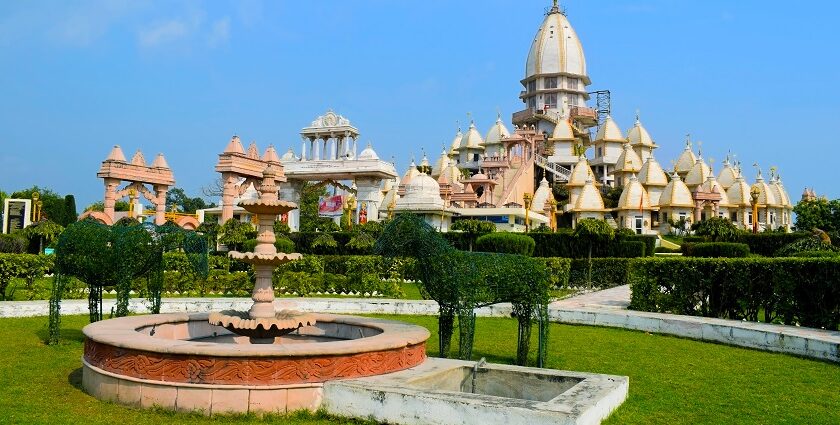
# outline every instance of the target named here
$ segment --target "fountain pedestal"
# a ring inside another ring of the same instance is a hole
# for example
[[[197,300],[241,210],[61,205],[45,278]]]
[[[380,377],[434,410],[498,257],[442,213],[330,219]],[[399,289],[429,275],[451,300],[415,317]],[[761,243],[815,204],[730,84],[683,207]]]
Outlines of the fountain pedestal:
[[[273,344],[277,337],[293,332],[302,327],[315,325],[317,319],[312,315],[290,310],[276,311],[273,303],[275,298],[272,277],[274,269],[278,266],[301,258],[300,253],[278,253],[275,246],[276,237],[273,229],[275,217],[297,208],[296,204],[278,199],[276,181],[277,173],[270,164],[265,170],[259,189],[260,199],[242,201],[238,204],[257,218],[258,224],[257,244],[253,252],[230,252],[228,257],[253,264],[255,272],[256,280],[252,295],[253,303],[248,312],[231,310],[210,313],[208,320],[211,324],[223,327],[239,335],[248,336],[252,344]]]

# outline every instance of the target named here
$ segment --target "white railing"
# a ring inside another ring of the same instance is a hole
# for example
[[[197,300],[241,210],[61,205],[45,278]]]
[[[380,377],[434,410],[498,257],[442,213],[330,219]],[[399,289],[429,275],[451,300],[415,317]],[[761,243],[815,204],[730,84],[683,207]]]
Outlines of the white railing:
[[[568,181],[571,175],[571,170],[557,163],[551,162],[545,157],[541,155],[537,154],[535,157],[535,163],[542,168],[550,172],[551,172],[564,181]]]

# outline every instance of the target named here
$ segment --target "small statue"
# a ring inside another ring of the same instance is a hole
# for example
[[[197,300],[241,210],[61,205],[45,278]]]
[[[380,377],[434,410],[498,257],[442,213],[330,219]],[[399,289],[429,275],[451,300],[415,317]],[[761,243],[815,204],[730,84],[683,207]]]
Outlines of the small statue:
[[[359,224],[365,224],[367,221],[367,207],[366,202],[363,202],[359,213]]]

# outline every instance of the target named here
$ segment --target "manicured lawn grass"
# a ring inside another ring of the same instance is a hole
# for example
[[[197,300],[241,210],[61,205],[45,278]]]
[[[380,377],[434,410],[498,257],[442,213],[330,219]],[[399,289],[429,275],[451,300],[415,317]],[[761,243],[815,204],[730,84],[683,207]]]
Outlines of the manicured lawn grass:
[[[630,396],[622,407],[608,420],[607,424],[684,424],[783,423],[840,424],[840,366],[788,356],[624,330],[552,324],[549,365],[553,368],[626,375],[630,376]],[[96,400],[80,390],[81,327],[87,322],[83,316],[63,318],[63,343],[56,347],[45,347],[42,342],[47,332],[47,318],[0,319],[0,341],[3,345],[3,360],[0,364],[0,423],[173,424],[249,423],[318,424],[363,423],[320,415],[305,415],[259,419],[247,417],[208,418],[163,412],[138,410]],[[474,357],[486,357],[491,362],[512,363],[515,354],[516,324],[512,319],[478,318]],[[428,327],[433,335],[428,344],[429,355],[436,355],[436,317],[389,316]]]

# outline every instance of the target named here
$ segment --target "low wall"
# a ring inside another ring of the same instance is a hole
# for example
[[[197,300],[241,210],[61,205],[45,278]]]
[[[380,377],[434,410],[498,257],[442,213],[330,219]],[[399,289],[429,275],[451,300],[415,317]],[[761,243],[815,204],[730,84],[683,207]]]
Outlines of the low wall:
[[[561,323],[613,327],[657,333],[762,350],[792,354],[817,359],[840,363],[840,332],[799,327],[689,316],[685,316],[617,309],[600,309],[581,307],[566,307],[550,306],[549,315],[553,321]],[[278,307],[307,311],[346,314],[382,314],[437,315],[437,305],[434,301],[411,300],[307,298],[281,298],[276,301]],[[228,309],[249,309],[252,300],[245,298],[184,298],[180,299],[163,299],[161,313],[190,312],[205,312]],[[48,315],[47,301],[22,301],[18,302],[0,302],[0,317],[27,317]],[[86,300],[67,300],[62,303],[62,315],[88,314]],[[498,304],[477,310],[479,316],[503,317],[511,315],[510,304]],[[130,311],[137,313],[148,313],[147,301],[133,298],[130,303]],[[103,308],[107,313],[113,306],[116,300],[105,300]]]

